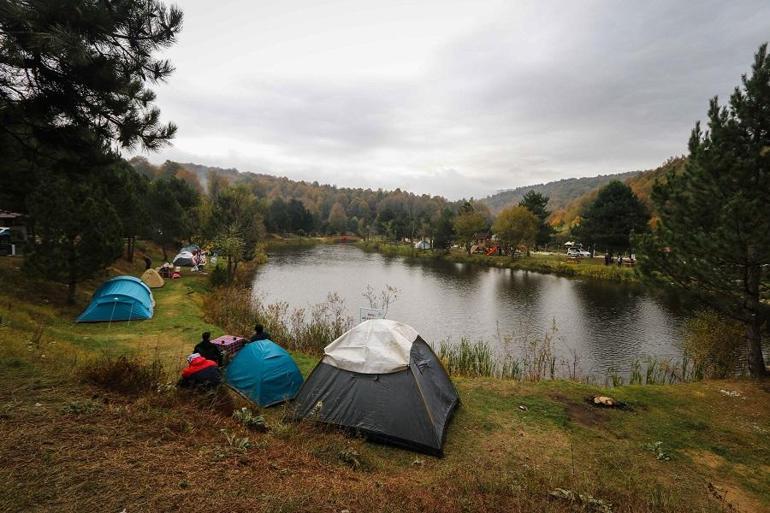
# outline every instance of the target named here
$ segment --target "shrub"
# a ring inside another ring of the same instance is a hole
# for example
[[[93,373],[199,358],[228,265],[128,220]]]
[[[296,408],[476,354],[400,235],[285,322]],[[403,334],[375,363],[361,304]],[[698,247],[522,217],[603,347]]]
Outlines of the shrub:
[[[212,270],[209,275],[209,279],[210,283],[213,287],[220,287],[226,285],[228,280],[226,268],[225,270],[222,266],[216,265]]]
[[[70,415],[89,415],[98,412],[102,409],[102,405],[100,403],[89,400],[82,401],[73,401],[67,404],[62,407],[62,413]]]
[[[260,415],[256,415],[249,409],[245,407],[233,412],[233,418],[247,428],[254,431],[265,432],[268,430],[264,417]]]
[[[107,355],[88,364],[80,371],[82,379],[87,383],[112,391],[127,394],[137,394],[156,389],[159,383],[163,381],[164,373],[162,364],[157,358],[148,363],[135,356],[121,356],[115,357]]]
[[[683,353],[691,360],[693,368],[692,372],[699,378],[726,378],[745,373],[747,369],[743,329],[739,323],[710,310],[705,310],[699,312],[685,323],[685,332],[682,344]]]

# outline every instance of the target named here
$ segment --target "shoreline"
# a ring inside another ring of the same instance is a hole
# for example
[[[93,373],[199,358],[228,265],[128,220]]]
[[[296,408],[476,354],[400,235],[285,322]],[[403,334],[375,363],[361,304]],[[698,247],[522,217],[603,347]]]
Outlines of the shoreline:
[[[572,278],[586,278],[610,281],[618,283],[641,283],[633,267],[619,267],[615,264],[607,266],[602,263],[583,261],[570,262],[560,255],[533,254],[529,257],[525,256],[514,258],[507,256],[468,255],[463,252],[435,252],[431,250],[418,250],[408,245],[388,243],[376,241],[359,241],[355,245],[366,252],[375,252],[388,256],[399,256],[407,258],[430,260],[442,260],[447,262],[472,264],[489,267],[506,268],[514,270],[530,271],[546,274],[552,274]]]

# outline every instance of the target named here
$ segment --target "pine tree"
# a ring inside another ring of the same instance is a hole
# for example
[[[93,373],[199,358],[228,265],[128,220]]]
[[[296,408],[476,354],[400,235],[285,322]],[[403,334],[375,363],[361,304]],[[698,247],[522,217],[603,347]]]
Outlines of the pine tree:
[[[537,217],[539,221],[539,225],[538,232],[535,239],[535,243],[536,247],[543,247],[548,244],[554,231],[553,227],[548,223],[548,219],[551,213],[547,208],[549,197],[533,190],[527,192],[519,203],[519,206],[525,207]]]
[[[599,191],[595,201],[588,206],[581,217],[580,225],[575,229],[575,233],[583,242],[595,247],[611,251],[627,251],[631,246],[631,235],[645,232],[648,228],[649,214],[646,208],[638,199],[627,185],[618,181],[613,181]]]
[[[35,226],[38,243],[34,244],[25,262],[26,269],[51,280],[68,284],[68,303],[74,303],[77,284],[113,262],[121,254],[123,243],[120,220],[111,202],[101,200],[106,194],[105,186],[92,175],[85,180],[74,182],[60,176],[53,177],[30,196],[31,213],[38,221]]]
[[[156,95],[144,84],[164,81],[174,70],[168,61],[152,57],[155,51],[173,44],[181,28],[182,12],[174,7],[169,8],[155,0],[121,0],[97,2],[87,0],[49,1],[42,0],[20,1],[0,1],[0,114],[3,118],[2,129],[28,150],[50,156],[53,150],[66,150],[85,133],[103,145],[116,144],[121,147],[131,147],[138,144],[147,149],[156,149],[172,137],[177,128],[172,124],[160,125],[158,108],[152,105]]]
[[[769,318],[766,302],[770,291],[770,59],[765,43],[756,53],[751,75],[742,77],[742,86],[735,89],[727,106],[720,107],[717,97],[710,100],[708,130],[704,132],[697,123],[689,140],[689,158],[682,172],[669,174],[665,183],[655,184],[652,198],[661,220],[652,234],[642,239],[641,269],[646,276],[669,283],[697,294],[710,305],[744,324],[750,374],[757,377],[768,375],[762,352],[762,324]]]

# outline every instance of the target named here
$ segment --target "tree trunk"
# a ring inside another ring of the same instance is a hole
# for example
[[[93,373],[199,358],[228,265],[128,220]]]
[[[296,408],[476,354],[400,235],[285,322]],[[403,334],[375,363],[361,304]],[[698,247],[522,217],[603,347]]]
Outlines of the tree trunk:
[[[127,251],[126,258],[128,262],[133,262],[135,245],[135,237],[130,235],[127,239]]]
[[[759,301],[759,286],[761,270],[758,265],[749,265],[746,270],[746,289],[747,295],[746,306],[749,313],[749,318],[746,324],[746,338],[749,352],[748,357],[748,361],[749,371],[752,377],[758,378],[767,377],[768,373],[762,352],[761,335],[761,328],[763,321],[761,314],[761,305]]]
[[[767,377],[768,373],[762,352],[761,337],[761,320],[755,315],[751,322],[747,324],[746,337],[749,351],[748,360],[749,371],[752,377],[758,378]]]
[[[76,267],[77,263],[74,246],[73,239],[70,239],[70,244],[68,248],[67,262],[68,268],[67,270],[68,274],[68,287],[67,304],[71,305],[75,303],[75,298],[77,279],[77,274]]]
[[[75,303],[76,283],[76,281],[72,280],[70,280],[68,284],[68,288],[67,303],[71,305]]]
[[[164,262],[168,262],[168,259],[167,252],[165,244],[161,244],[161,246]]]

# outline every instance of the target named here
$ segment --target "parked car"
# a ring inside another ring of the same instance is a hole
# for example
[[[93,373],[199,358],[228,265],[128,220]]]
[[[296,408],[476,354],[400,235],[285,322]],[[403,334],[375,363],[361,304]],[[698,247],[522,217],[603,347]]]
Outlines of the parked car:
[[[0,227],[0,255],[4,256],[12,254],[11,237],[11,233],[10,228],[6,227]]]
[[[591,257],[591,253],[580,248],[569,248],[566,254],[570,257],[578,258],[582,258]]]

